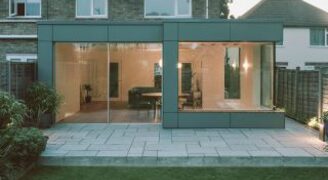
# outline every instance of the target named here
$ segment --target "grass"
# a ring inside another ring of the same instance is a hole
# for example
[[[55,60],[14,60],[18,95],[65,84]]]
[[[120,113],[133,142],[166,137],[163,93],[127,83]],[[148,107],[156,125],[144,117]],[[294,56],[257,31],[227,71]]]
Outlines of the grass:
[[[101,180],[105,179],[116,180],[218,180],[222,179],[253,180],[290,180],[294,179],[299,180],[322,180],[328,178],[328,168],[283,168],[285,167],[277,168],[241,168],[231,167],[233,168],[225,167],[206,167],[202,168],[180,167],[36,167],[27,174],[23,179],[32,180],[88,180]]]

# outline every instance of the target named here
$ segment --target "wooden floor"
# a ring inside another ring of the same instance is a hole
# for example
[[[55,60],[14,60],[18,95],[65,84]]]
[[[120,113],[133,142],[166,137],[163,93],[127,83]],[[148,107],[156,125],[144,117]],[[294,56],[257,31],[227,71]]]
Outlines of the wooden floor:
[[[92,102],[92,103],[81,105],[81,111],[59,122],[66,123],[159,123],[159,121],[156,122],[154,116],[154,109],[144,110],[145,109],[139,110],[133,109],[129,109],[127,103],[117,102],[111,102],[109,105],[111,110],[108,112],[108,102]]]

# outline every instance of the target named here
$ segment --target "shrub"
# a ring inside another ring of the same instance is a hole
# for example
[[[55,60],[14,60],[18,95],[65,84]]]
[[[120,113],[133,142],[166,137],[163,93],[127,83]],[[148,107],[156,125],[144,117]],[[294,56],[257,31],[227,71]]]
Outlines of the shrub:
[[[36,83],[34,84],[28,88],[27,93],[26,100],[26,104],[29,110],[29,114],[30,118],[31,121],[38,126],[40,123],[40,119],[42,114],[51,113],[56,113],[59,107],[61,101],[61,97],[56,93],[54,89],[48,87],[44,84],[40,83]]]
[[[11,150],[8,154],[7,157],[13,161],[14,162],[23,162],[29,160],[33,160],[39,156],[44,149],[45,147],[46,140],[42,133],[39,129],[35,128],[22,128],[18,129],[12,129],[7,131],[4,136],[4,141],[9,142],[11,146]]]
[[[0,92],[0,129],[4,129],[8,127],[9,126],[17,127],[21,125],[23,121],[26,114],[26,106],[22,103],[19,101],[18,101],[12,96],[5,92],[1,91]]]
[[[42,132],[38,129],[34,128],[9,128],[0,132],[0,165],[0,177],[5,177],[9,178],[13,176],[12,174],[21,169],[23,169],[30,164],[35,161],[44,149],[46,145],[47,138],[43,136]]]

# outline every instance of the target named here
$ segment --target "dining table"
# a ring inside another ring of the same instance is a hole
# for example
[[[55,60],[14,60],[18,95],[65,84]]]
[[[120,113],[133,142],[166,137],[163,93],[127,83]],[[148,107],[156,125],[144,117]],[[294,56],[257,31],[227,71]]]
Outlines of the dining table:
[[[155,110],[154,119],[155,122],[159,122],[160,108],[161,104],[162,92],[150,92],[146,93],[142,93],[142,96],[145,97],[151,98],[155,100],[154,103]],[[190,94],[188,93],[180,93],[179,96],[179,98],[185,98],[190,96]]]

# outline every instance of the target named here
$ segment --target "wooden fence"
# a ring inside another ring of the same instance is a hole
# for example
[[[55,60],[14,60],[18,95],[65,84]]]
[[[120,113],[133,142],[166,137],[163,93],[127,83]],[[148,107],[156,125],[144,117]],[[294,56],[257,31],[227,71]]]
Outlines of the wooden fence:
[[[277,107],[285,109],[286,115],[301,122],[306,123],[313,117],[321,117],[322,112],[328,111],[328,72],[326,68],[318,70],[303,70],[295,69],[297,70],[281,69],[277,68],[276,71],[276,99],[275,99]]]

